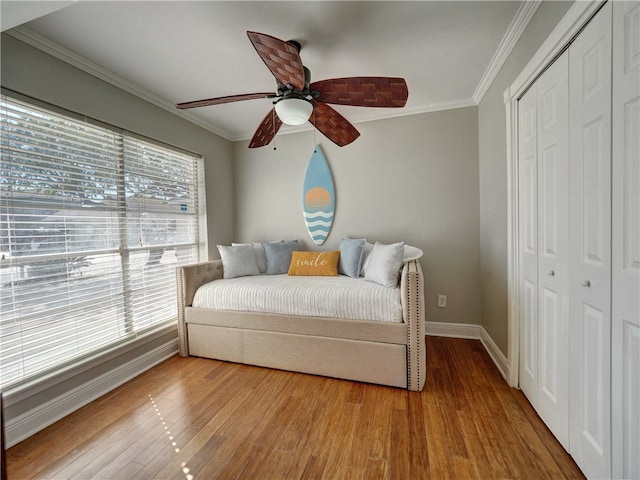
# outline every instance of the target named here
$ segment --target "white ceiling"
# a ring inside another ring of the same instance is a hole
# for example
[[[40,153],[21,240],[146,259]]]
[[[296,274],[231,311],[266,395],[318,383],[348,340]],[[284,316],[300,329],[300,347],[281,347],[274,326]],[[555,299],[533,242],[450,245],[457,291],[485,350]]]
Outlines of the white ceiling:
[[[149,100],[233,141],[249,138],[271,107],[270,99],[253,100],[177,112],[172,107],[174,103],[235,94],[275,91],[275,81],[255,51],[246,34],[248,29],[269,34],[285,40],[294,39],[302,43],[301,59],[311,71],[312,81],[345,76],[397,76],[406,78],[409,89],[409,99],[404,109],[388,109],[336,106],[337,110],[353,123],[376,119],[476,104],[540,2],[482,1],[467,2],[393,1],[292,1],[282,2],[260,1],[101,1],[55,2],[60,9],[51,13],[53,3],[32,1],[10,2],[2,0],[3,26],[33,18],[9,33]],[[284,126],[281,133],[302,128]]]

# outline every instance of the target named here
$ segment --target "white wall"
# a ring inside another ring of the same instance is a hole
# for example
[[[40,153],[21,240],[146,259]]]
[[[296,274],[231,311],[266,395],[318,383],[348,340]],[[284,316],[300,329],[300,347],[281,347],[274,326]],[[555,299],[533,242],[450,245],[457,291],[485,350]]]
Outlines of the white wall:
[[[319,133],[315,136],[323,149],[333,175],[336,194],[336,215],[331,233],[322,249],[337,249],[342,237],[361,238],[388,243],[402,240],[423,250],[425,254],[421,261],[424,270],[427,305],[426,321],[480,324],[479,223],[477,107],[458,109],[357,124],[362,136],[350,145],[339,148]],[[310,131],[276,136],[277,151],[271,146],[249,150],[246,142],[234,142],[236,223],[234,241],[268,241],[284,239],[298,239],[306,250],[315,248],[307,233],[302,214],[302,183],[314,145],[314,134]],[[436,294],[448,295],[448,309],[436,308]]]
[[[482,298],[482,322],[485,329],[503,353],[507,354],[508,325],[507,320],[507,173],[506,146],[506,118],[503,92],[514,80],[570,7],[573,2],[565,1],[552,2],[546,1],[539,8],[512,52],[488,90],[478,108],[479,139],[480,235],[481,278]]]

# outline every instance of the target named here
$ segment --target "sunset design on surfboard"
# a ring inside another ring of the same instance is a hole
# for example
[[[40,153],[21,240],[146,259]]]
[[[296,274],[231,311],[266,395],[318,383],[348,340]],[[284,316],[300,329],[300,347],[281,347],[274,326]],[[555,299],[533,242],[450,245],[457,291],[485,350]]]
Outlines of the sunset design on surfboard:
[[[322,245],[330,233],[335,211],[335,195],[332,177],[327,163],[319,144],[310,159],[304,180],[303,191],[303,212],[305,221],[309,234],[316,245]]]

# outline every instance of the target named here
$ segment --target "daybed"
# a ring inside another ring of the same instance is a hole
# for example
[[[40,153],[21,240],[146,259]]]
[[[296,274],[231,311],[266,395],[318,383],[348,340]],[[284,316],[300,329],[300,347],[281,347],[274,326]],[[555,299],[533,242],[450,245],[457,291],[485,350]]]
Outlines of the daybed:
[[[403,265],[400,278],[402,321],[398,323],[276,314],[192,307],[192,303],[197,289],[206,282],[228,281],[223,279],[223,264],[221,260],[179,267],[177,271],[179,345],[181,356],[195,356],[391,386],[421,391],[424,385],[426,372],[426,357],[423,278],[421,266],[418,260],[411,260]]]

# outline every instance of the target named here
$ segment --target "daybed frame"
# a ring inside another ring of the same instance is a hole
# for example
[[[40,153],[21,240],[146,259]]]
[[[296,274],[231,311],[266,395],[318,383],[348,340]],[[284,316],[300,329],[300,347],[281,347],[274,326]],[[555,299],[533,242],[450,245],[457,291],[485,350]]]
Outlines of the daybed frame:
[[[404,264],[401,276],[401,295],[404,323],[396,323],[311,317],[303,317],[236,311],[195,308],[191,306],[195,292],[200,285],[223,277],[222,261],[216,260],[177,268],[179,350],[181,356],[196,356],[286,370],[398,387],[419,391],[423,389],[426,373],[426,356],[423,277],[420,261],[414,260]]]

